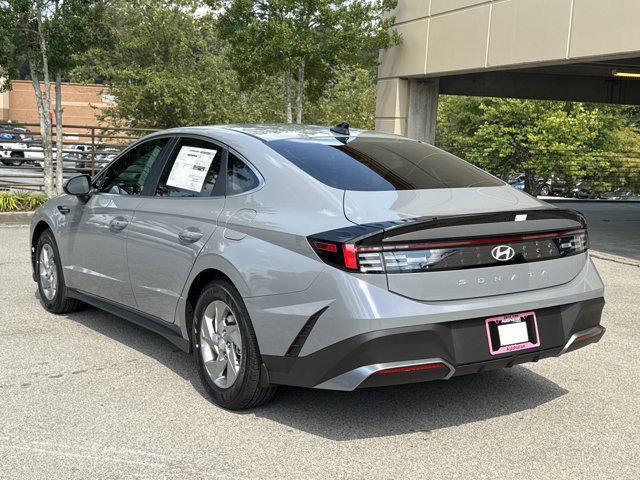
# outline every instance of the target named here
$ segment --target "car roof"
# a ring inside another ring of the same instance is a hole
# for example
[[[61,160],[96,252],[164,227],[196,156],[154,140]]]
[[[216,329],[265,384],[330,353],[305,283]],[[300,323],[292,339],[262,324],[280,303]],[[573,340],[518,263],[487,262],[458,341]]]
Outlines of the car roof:
[[[330,126],[307,125],[297,124],[231,124],[227,125],[219,125],[199,126],[176,128],[157,133],[171,133],[175,134],[186,133],[197,133],[208,134],[214,137],[225,136],[224,132],[242,134],[255,138],[264,142],[275,140],[290,139],[310,139],[337,136],[341,136],[330,131]],[[350,129],[350,137],[362,136],[373,137],[389,137],[398,138],[398,136],[389,134],[358,129]]]

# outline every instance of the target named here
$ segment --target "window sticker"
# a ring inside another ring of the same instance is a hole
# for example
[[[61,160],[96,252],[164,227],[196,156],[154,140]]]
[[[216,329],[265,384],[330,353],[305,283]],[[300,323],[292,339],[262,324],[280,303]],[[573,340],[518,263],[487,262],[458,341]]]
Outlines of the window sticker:
[[[217,153],[217,150],[186,146],[182,146],[177,156],[167,181],[165,185],[173,187],[196,192],[200,192],[212,162]]]

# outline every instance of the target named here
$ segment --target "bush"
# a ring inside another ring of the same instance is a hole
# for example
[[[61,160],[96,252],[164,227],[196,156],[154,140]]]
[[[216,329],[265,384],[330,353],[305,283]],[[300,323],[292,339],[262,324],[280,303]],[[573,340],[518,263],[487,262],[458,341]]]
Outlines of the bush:
[[[43,194],[21,193],[7,191],[5,192],[0,192],[0,212],[21,211],[31,211],[35,209],[46,201],[47,197]]]

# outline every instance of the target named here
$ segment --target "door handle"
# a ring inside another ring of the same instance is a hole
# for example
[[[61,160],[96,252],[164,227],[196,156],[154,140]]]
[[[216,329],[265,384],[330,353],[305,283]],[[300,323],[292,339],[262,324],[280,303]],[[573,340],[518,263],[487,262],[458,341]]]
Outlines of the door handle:
[[[122,217],[115,217],[109,224],[109,226],[112,231],[121,231],[128,226],[129,222],[126,218]]]
[[[203,237],[203,233],[197,229],[193,227],[188,228],[183,230],[178,234],[180,240],[185,243],[195,243]]]
[[[60,213],[64,215],[70,212],[71,211],[69,207],[61,205],[60,205],[56,207]]]

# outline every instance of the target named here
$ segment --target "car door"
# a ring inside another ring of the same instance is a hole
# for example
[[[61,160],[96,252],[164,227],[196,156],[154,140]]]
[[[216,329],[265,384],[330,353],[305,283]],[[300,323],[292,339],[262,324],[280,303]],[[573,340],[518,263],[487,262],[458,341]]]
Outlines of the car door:
[[[130,276],[135,299],[140,310],[168,322],[173,322],[176,306],[187,278],[198,254],[217,227],[218,218],[225,204],[222,163],[226,158],[226,150],[223,146],[203,137],[183,136],[178,139],[167,158],[161,173],[153,196],[142,198],[136,209],[127,240],[127,253]]]
[[[126,258],[126,240],[134,211],[142,199],[143,189],[153,171],[155,162],[161,158],[164,149],[170,141],[169,137],[148,140],[126,151],[111,167],[98,177],[94,183],[95,192],[86,202],[76,198],[69,200],[70,204],[66,206],[64,238],[62,242],[65,279],[70,287],[131,307],[135,307],[135,301],[131,287]]]

